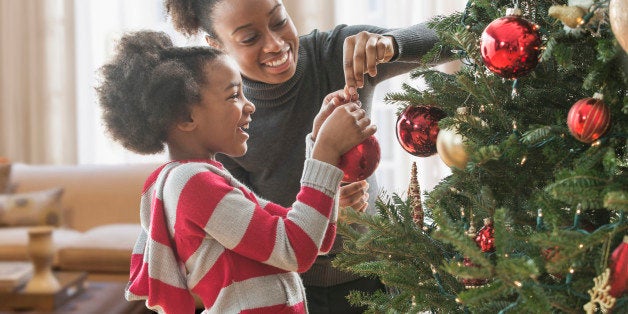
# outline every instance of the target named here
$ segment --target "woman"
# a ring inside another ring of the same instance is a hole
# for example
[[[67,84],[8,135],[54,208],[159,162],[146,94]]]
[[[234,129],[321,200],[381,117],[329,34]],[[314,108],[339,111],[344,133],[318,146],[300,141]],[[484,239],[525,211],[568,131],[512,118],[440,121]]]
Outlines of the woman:
[[[331,92],[341,89],[345,90],[344,100],[356,100],[358,95],[364,109],[370,112],[374,89],[379,82],[417,67],[422,56],[433,48],[438,42],[435,32],[422,24],[395,30],[366,25],[352,26],[340,25],[327,32],[315,31],[300,37],[281,0],[165,0],[166,7],[177,30],[189,36],[205,32],[208,44],[224,51],[236,60],[243,77],[244,93],[256,106],[256,121],[249,130],[251,138],[247,155],[236,158],[220,156],[220,160],[231,173],[260,195],[285,206],[293,200],[299,189],[299,183],[306,145],[311,146],[317,134],[307,136],[307,145],[302,139],[311,132],[313,119],[321,109],[321,99]],[[320,256],[310,270],[302,275],[306,288],[309,308],[311,313],[351,313],[363,310],[350,307],[345,298],[349,291],[356,290],[370,292],[384,288],[379,281],[363,278],[334,268],[330,265],[334,255],[342,249],[341,237],[337,237],[333,248],[329,255]],[[377,185],[373,176],[367,180],[342,187],[340,195],[340,207],[350,206],[359,211],[375,212],[374,204],[377,193]]]

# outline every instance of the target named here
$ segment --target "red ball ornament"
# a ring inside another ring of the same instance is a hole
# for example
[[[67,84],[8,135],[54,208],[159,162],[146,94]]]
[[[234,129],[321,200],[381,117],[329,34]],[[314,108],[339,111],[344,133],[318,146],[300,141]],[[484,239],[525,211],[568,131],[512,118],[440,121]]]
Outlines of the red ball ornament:
[[[584,98],[576,102],[571,108],[568,114],[567,120],[567,124],[571,134],[578,140],[584,143],[592,143],[602,136],[608,129],[610,125],[610,109],[601,99],[593,97],[595,98]]]
[[[438,121],[446,116],[445,112],[439,108],[432,106],[408,106],[398,118],[396,125],[396,132],[398,140],[403,149],[414,156],[423,157],[427,157],[433,155],[437,152],[436,142],[439,131]]]
[[[379,144],[375,136],[371,136],[345,153],[342,155],[338,166],[344,173],[342,181],[345,182],[354,182],[366,179],[374,173],[380,161],[381,152]]]
[[[534,69],[538,63],[541,43],[540,35],[538,31],[538,26],[522,18],[515,13],[495,20],[486,27],[481,36],[480,47],[483,60],[486,67],[497,75],[505,78],[512,79],[526,75]]]
[[[609,292],[612,296],[618,298],[628,291],[628,235],[623,237],[623,241],[613,252],[610,259],[610,265],[611,271],[610,282],[611,288]]]
[[[477,235],[475,241],[478,245],[481,248],[482,252],[495,252],[494,234],[494,230],[493,223],[491,218],[484,218],[484,226],[479,230]]]

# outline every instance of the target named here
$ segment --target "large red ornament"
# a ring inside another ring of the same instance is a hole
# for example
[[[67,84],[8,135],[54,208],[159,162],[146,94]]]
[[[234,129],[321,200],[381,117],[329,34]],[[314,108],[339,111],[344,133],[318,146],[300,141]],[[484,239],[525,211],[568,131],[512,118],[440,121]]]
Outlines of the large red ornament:
[[[617,298],[621,297],[627,290],[628,286],[628,235],[624,236],[623,241],[613,252],[610,259],[611,261],[610,265],[611,271],[610,282],[611,288],[609,292],[611,295]]]
[[[481,36],[480,47],[483,60],[486,67],[497,75],[505,78],[512,79],[526,75],[534,69],[538,63],[541,41],[538,26],[518,16],[513,14],[495,20],[486,27]]]
[[[380,146],[375,136],[371,136],[342,155],[338,166],[344,173],[342,182],[354,182],[363,180],[372,175],[376,169],[379,163],[381,154]]]
[[[482,252],[495,252],[494,234],[494,230],[493,223],[491,218],[484,218],[484,225],[478,232],[475,241],[478,245],[481,248]]]
[[[575,138],[584,143],[592,143],[602,136],[608,129],[610,125],[610,109],[601,99],[593,97],[595,98],[584,98],[576,102],[571,108],[568,114],[567,123],[569,129],[571,133]]]
[[[397,119],[396,129],[397,139],[404,150],[415,156],[422,157],[427,157],[433,155],[437,152],[436,144],[437,138],[439,132],[438,121],[446,116],[445,112],[438,107],[430,106],[408,106]]]

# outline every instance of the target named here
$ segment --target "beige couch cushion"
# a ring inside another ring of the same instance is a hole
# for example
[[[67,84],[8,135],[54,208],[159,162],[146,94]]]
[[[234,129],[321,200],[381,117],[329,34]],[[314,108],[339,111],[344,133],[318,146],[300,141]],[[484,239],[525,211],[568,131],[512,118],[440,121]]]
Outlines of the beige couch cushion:
[[[82,234],[80,238],[61,248],[58,253],[59,257],[59,268],[65,270],[98,272],[120,272],[127,273],[129,272],[132,249],[140,233],[141,228],[139,224],[111,224],[94,228]]]
[[[13,227],[9,228],[0,228],[0,260],[8,261],[11,260],[15,261],[20,260],[29,260],[27,248],[28,244],[28,233],[29,227]],[[82,235],[81,233],[75,230],[60,228],[53,230],[53,244],[57,250],[68,245],[73,242],[78,240]],[[52,265],[58,265],[58,254],[56,254]]]
[[[152,164],[91,165],[34,165],[14,163],[11,172],[11,181],[16,187],[15,193],[20,193],[43,190],[55,187],[64,187],[63,206],[67,209],[66,218],[69,227],[81,231],[85,231],[98,226],[117,223],[139,223],[139,209],[142,187],[148,176],[160,165]]]

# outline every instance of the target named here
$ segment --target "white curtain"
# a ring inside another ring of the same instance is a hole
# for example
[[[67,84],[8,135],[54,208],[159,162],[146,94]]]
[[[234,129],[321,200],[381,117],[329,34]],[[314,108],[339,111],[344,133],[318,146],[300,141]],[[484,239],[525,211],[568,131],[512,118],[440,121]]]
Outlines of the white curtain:
[[[77,158],[75,97],[74,80],[74,25],[71,0],[0,0],[0,41],[3,45],[0,54],[0,155],[14,162],[43,163],[75,163]]]

